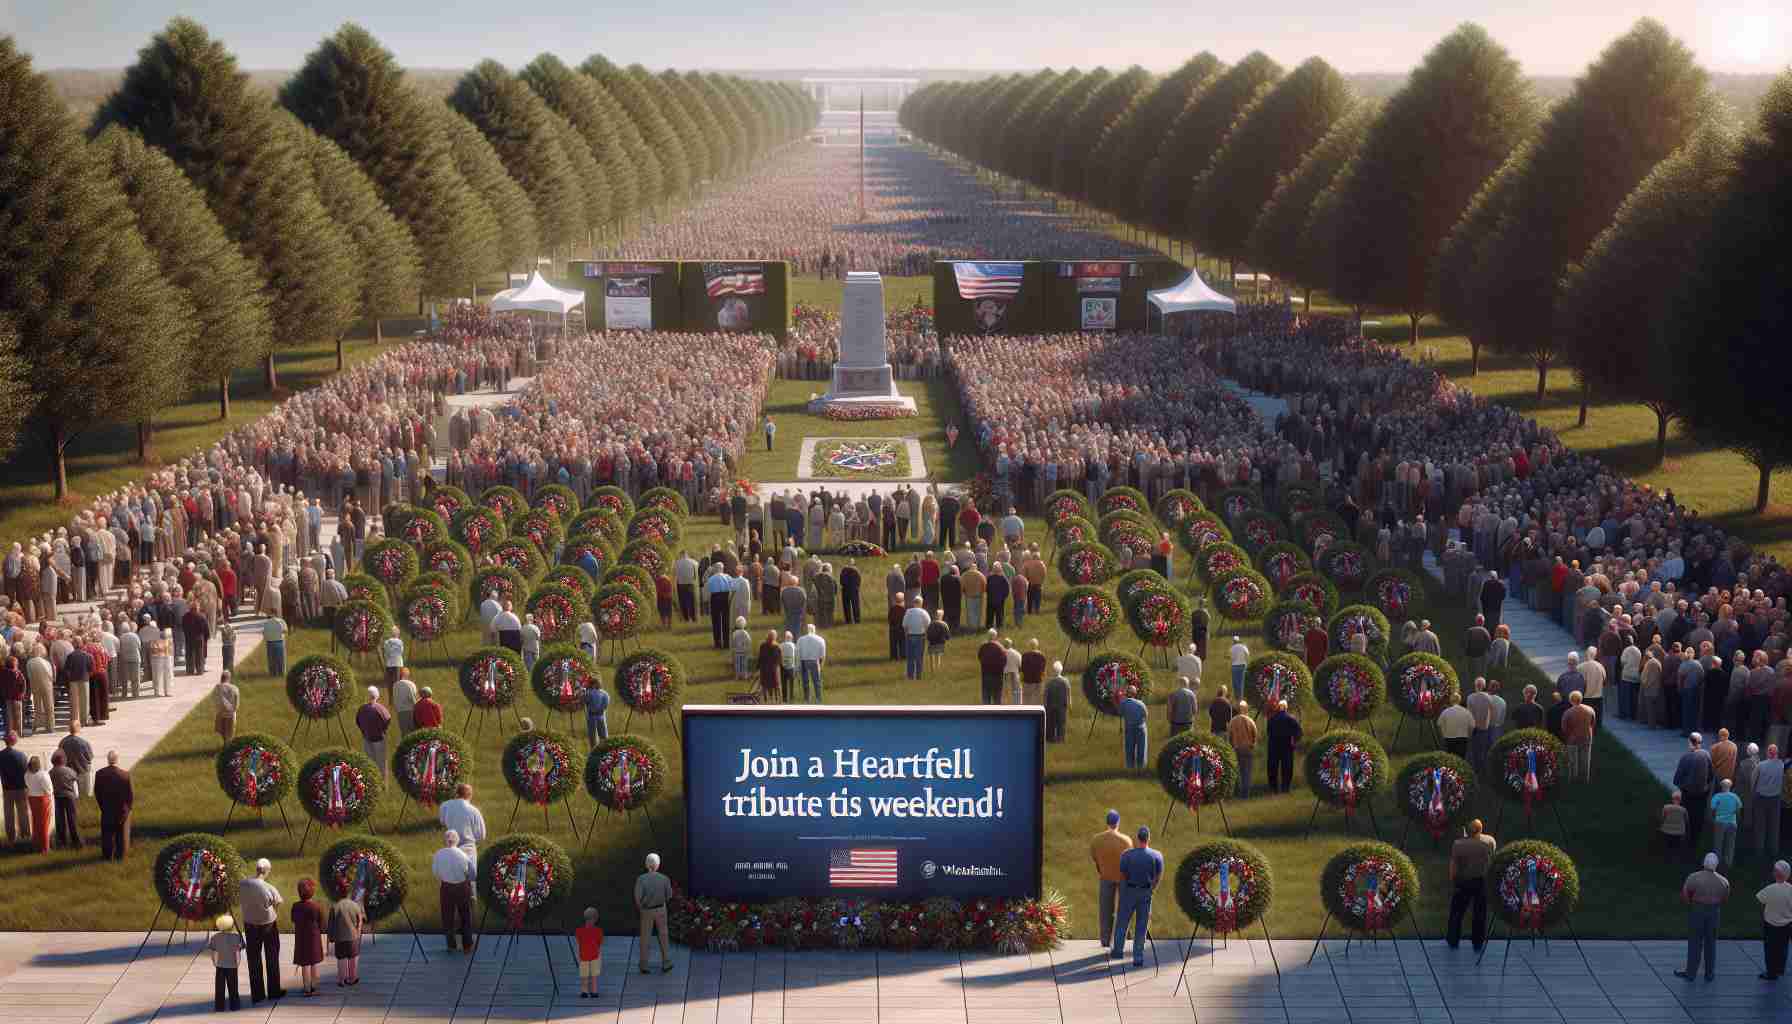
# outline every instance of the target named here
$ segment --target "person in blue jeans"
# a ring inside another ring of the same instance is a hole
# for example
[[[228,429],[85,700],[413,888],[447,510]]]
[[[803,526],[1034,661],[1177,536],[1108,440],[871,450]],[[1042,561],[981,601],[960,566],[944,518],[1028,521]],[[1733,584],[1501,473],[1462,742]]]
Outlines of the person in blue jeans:
[[[910,599],[909,606],[902,616],[901,623],[906,663],[905,679],[919,680],[922,676],[924,666],[927,629],[932,622],[932,616],[924,609],[922,596],[916,596]]]
[[[1718,790],[1710,799],[1709,806],[1713,828],[1713,845],[1723,868],[1727,871],[1734,865],[1739,818],[1742,810],[1742,801],[1732,790],[1732,779],[1719,779]]]
[[[1148,710],[1145,704],[1136,697],[1130,696],[1119,702],[1118,711],[1123,723],[1123,738],[1125,767],[1129,769],[1142,769],[1146,767],[1147,725]]]
[[[286,632],[285,623],[279,615],[272,615],[265,620],[263,626],[263,638],[266,654],[269,675],[276,678],[282,678],[286,675],[285,642]]]
[[[1122,854],[1119,865],[1123,880],[1114,927],[1110,959],[1124,959],[1128,920],[1134,918],[1133,949],[1133,966],[1144,967],[1144,949],[1147,941],[1153,894],[1163,875],[1164,861],[1161,853],[1149,847],[1150,831],[1147,825],[1137,830],[1134,848]]]

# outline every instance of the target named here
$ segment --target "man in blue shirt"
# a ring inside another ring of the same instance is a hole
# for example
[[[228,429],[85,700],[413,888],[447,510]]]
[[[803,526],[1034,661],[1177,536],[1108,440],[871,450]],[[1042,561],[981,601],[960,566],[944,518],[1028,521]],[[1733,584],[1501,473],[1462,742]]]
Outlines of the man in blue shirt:
[[[704,590],[710,606],[713,645],[716,649],[725,650],[728,644],[728,625],[732,599],[732,582],[729,576],[718,567],[705,583]]]
[[[1130,696],[1121,701],[1118,707],[1119,714],[1123,721],[1123,738],[1125,765],[1127,769],[1141,769],[1145,767],[1147,739],[1147,719],[1148,711],[1146,705],[1136,697]]]
[[[1140,967],[1145,965],[1144,952],[1154,891],[1163,876],[1164,860],[1161,853],[1149,847],[1150,832],[1148,826],[1142,826],[1137,830],[1134,848],[1122,854],[1119,864],[1123,879],[1110,959],[1123,959],[1129,917],[1136,914],[1133,939],[1133,965]]]
[[[600,686],[593,686],[585,690],[584,697],[588,746],[594,748],[599,739],[608,739],[607,718],[607,709],[610,702],[610,695]]]

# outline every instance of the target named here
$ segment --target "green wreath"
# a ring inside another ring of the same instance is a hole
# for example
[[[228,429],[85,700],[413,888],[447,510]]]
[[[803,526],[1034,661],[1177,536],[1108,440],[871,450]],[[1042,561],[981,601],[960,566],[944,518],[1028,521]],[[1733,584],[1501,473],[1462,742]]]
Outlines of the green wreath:
[[[1284,542],[1286,530],[1280,519],[1264,511],[1258,510],[1244,514],[1240,519],[1234,535],[1243,547],[1254,553],[1260,552],[1273,545]]]
[[[1088,520],[1079,516],[1070,516],[1053,524],[1053,542],[1060,547],[1080,543],[1098,542],[1097,528]]]
[[[1122,616],[1114,598],[1101,588],[1093,586],[1076,586],[1068,589],[1059,601],[1056,615],[1061,629],[1073,642],[1089,645],[1097,644],[1107,639]]]
[[[681,662],[674,656],[664,651],[652,648],[643,648],[630,654],[618,663],[613,674],[613,684],[617,697],[626,705],[635,711],[648,716],[678,707],[679,699],[686,681],[686,674]]]
[[[389,634],[391,626],[390,617],[383,606],[364,601],[349,601],[339,606],[336,610],[334,633],[338,641],[354,654],[367,654],[377,649],[379,645]]]
[[[518,513],[508,526],[508,539],[527,539],[533,544],[545,563],[564,538],[561,522],[549,511],[541,508],[534,508]]]
[[[490,548],[490,556],[500,564],[515,571],[526,580],[533,580],[539,577],[546,567],[546,559],[540,548],[527,537],[511,535]]]
[[[1068,518],[1075,517],[1089,520],[1092,516],[1090,503],[1080,491],[1068,488],[1060,488],[1048,495],[1043,506],[1044,515],[1049,525],[1055,526]]]
[[[1115,550],[1124,545],[1134,553],[1148,553],[1155,548],[1159,531],[1142,513],[1123,509],[1103,515],[1097,522],[1097,536],[1101,543]]]
[[[1152,692],[1151,671],[1145,663],[1136,657],[1120,652],[1109,652],[1093,656],[1082,674],[1083,693],[1090,705],[1100,714],[1119,715],[1118,705],[1127,695],[1149,704]]]
[[[215,757],[215,770],[221,789],[233,801],[252,808],[264,808],[278,804],[292,792],[298,763],[296,755],[290,746],[273,735],[264,733],[243,733],[226,742]]]
[[[1348,931],[1358,933],[1389,931],[1401,917],[1415,912],[1421,897],[1419,877],[1409,857],[1386,842],[1364,841],[1347,847],[1336,854],[1325,865],[1320,878],[1320,897],[1328,912]],[[1381,907],[1371,920],[1371,891],[1380,896]]]
[[[1418,576],[1407,570],[1396,568],[1383,568],[1372,574],[1363,587],[1364,598],[1391,620],[1404,620],[1422,618],[1427,604],[1425,586]]]
[[[1231,542],[1232,535],[1228,527],[1211,511],[1203,511],[1189,515],[1183,522],[1176,535],[1179,543],[1185,552],[1197,555],[1211,545]]]
[[[1117,570],[1117,559],[1113,551],[1098,542],[1083,542],[1066,545],[1060,548],[1057,559],[1059,572],[1066,582],[1081,586],[1097,586],[1108,581]]]
[[[1526,803],[1528,807],[1549,798],[1561,786],[1567,750],[1561,740],[1543,729],[1519,729],[1502,735],[1491,747],[1487,761],[1490,785],[1503,796]],[[1538,788],[1527,801],[1528,754],[1534,751],[1536,756],[1536,776]]]
[[[1394,661],[1388,674],[1391,702],[1401,714],[1435,721],[1443,710],[1458,703],[1462,697],[1457,671],[1443,658],[1422,652],[1414,652]]]
[[[431,544],[424,549],[421,561],[425,573],[439,573],[449,578],[463,586],[474,566],[471,553],[465,546],[454,540],[443,540]]]
[[[236,905],[240,884],[249,874],[247,866],[234,846],[219,835],[193,832],[177,836],[164,845],[157,854],[152,871],[152,882],[162,906],[173,912],[178,920],[207,922]]]
[[[670,574],[673,562],[669,551],[662,543],[649,539],[639,539],[630,542],[623,547],[617,558],[617,563],[638,566],[653,576],[661,574]]]
[[[1096,503],[1096,516],[1104,516],[1114,511],[1128,510],[1147,515],[1150,509],[1150,503],[1142,492],[1129,486],[1120,485],[1107,488]]]
[[[480,494],[479,505],[497,515],[501,521],[506,523],[519,512],[529,507],[528,502],[520,492],[514,488],[501,484],[488,487]]]
[[[1363,633],[1367,636],[1366,654],[1381,663],[1387,658],[1391,629],[1388,619],[1377,609],[1367,604],[1352,604],[1339,609],[1330,618],[1327,625],[1330,649],[1345,652],[1352,651],[1348,638],[1355,633]]]
[[[1387,688],[1382,670],[1372,659],[1358,655],[1345,653],[1329,656],[1319,664],[1314,672],[1314,694],[1318,705],[1334,718],[1350,722],[1366,720],[1387,700]]]
[[[401,629],[412,639],[420,643],[427,643],[444,637],[459,619],[456,601],[445,588],[429,585],[420,586],[412,585],[401,598],[399,617]]]
[[[535,490],[532,503],[534,508],[550,512],[558,522],[563,523],[580,510],[581,504],[577,495],[570,487],[557,483],[550,483]]]
[[[664,785],[668,772],[666,760],[653,744],[642,736],[618,735],[603,740],[587,755],[585,771],[585,789],[599,805],[613,811],[628,812],[648,804],[658,796]]]
[[[1261,548],[1255,555],[1255,567],[1279,590],[1296,577],[1311,570],[1312,564],[1307,554],[1297,545],[1287,541],[1277,541]]]
[[[542,580],[542,586],[555,586],[562,587],[572,592],[577,598],[580,605],[587,603],[597,587],[596,581],[581,567],[576,564],[562,564],[548,570]]]
[[[1189,516],[1205,511],[1205,506],[1198,496],[1188,489],[1175,488],[1165,492],[1157,501],[1154,511],[1157,519],[1173,531],[1177,531]]]
[[[682,518],[658,506],[647,506],[640,509],[628,522],[625,536],[628,541],[651,539],[667,546],[676,546],[682,536]]]
[[[1444,752],[1425,752],[1409,758],[1401,768],[1395,780],[1394,791],[1403,814],[1412,821],[1429,830],[1435,839],[1442,839],[1447,830],[1462,826],[1472,817],[1477,794],[1478,780],[1472,767],[1463,758]]]
[[[624,521],[610,508],[595,506],[584,509],[566,523],[566,533],[570,537],[586,534],[596,534],[605,540],[609,548],[623,543],[626,533]]]
[[[384,528],[385,536],[393,538],[400,538],[404,528],[411,518],[421,510],[413,505],[401,502],[391,502],[380,509],[381,522]]]
[[[1294,530],[1302,545],[1307,551],[1316,553],[1328,549],[1336,543],[1351,542],[1353,524],[1347,524],[1338,515],[1323,509],[1317,509],[1295,515]],[[1321,539],[1327,537],[1331,539],[1322,544]]]
[[[1186,640],[1190,630],[1190,609],[1187,601],[1180,593],[1167,586],[1142,591],[1132,602],[1123,605],[1133,632],[1144,643],[1157,648],[1179,647]]]
[[[387,589],[381,582],[369,575],[357,572],[348,574],[339,578],[346,592],[348,602],[362,601],[374,604],[382,608],[386,608],[390,600]]]
[[[369,835],[354,835],[343,838],[326,849],[320,857],[318,868],[319,883],[332,901],[352,896],[362,907],[368,919],[376,921],[401,911],[408,892],[409,872],[402,853],[390,843]]]
[[[524,600],[530,587],[523,575],[510,567],[502,565],[484,565],[476,568],[470,580],[468,589],[470,600],[469,608],[479,609],[486,599],[495,593],[500,603],[507,601],[514,602]]]
[[[657,486],[643,492],[636,504],[637,511],[653,508],[661,509],[675,516],[680,520],[688,518],[690,513],[688,506],[682,494],[671,488],[663,486]]]
[[[513,706],[526,672],[521,655],[500,645],[476,648],[462,661],[459,671],[460,690],[474,708],[499,709]]]
[[[564,849],[547,837],[529,833],[518,833],[503,837],[481,847],[478,868],[479,902],[503,910],[513,927],[558,920],[562,904],[573,894],[575,879],[573,864]]]
[[[1239,933],[1258,922],[1268,910],[1273,896],[1273,878],[1268,860],[1251,844],[1231,839],[1218,839],[1196,846],[1182,860],[1176,872],[1175,892],[1178,905],[1197,928],[1223,935]],[[1223,876],[1226,898],[1222,899],[1219,888]]]
[[[464,490],[451,485],[441,484],[431,484],[425,499],[425,506],[432,509],[446,522],[451,522],[455,514],[465,508],[472,507],[474,503]]]
[[[657,586],[652,576],[638,566],[620,564],[613,567],[604,574],[599,590],[600,595],[603,588],[619,584],[628,586],[634,589],[641,601],[643,619],[656,606],[657,596]]]
[[[1315,567],[1342,591],[1355,593],[1361,591],[1374,569],[1374,558],[1366,547],[1348,540],[1339,540],[1325,548],[1314,560]]]
[[[457,618],[464,615],[465,610],[463,602],[463,582],[446,573],[438,572],[423,572],[413,579],[407,589],[406,594],[423,589],[435,590],[448,600]]]
[[[1223,489],[1215,498],[1213,508],[1228,524],[1235,524],[1243,517],[1253,512],[1259,512],[1265,508],[1261,493],[1255,487],[1235,486]]]
[[[343,712],[357,686],[354,670],[346,661],[331,655],[321,654],[304,657],[289,667],[286,677],[286,691],[289,703],[300,717],[313,720],[325,720],[336,717]]]
[[[1277,500],[1283,514],[1292,521],[1321,508],[1321,495],[1318,485],[1305,481],[1295,481],[1278,487]]]
[[[1271,607],[1265,615],[1263,621],[1263,634],[1266,643],[1273,649],[1304,655],[1306,630],[1314,624],[1323,628],[1324,620],[1313,606],[1303,601],[1282,601]]]
[[[1337,588],[1330,580],[1317,572],[1307,571],[1296,575],[1277,589],[1278,599],[1285,601],[1298,601],[1311,605],[1323,616],[1328,618],[1338,610],[1340,598]]]
[[[533,615],[543,641],[550,644],[568,641],[575,638],[579,621],[587,604],[578,591],[558,584],[544,583],[531,592],[525,604],[525,614]]]
[[[1240,568],[1217,575],[1212,582],[1211,598],[1215,607],[1228,619],[1235,622],[1247,622],[1261,618],[1268,610],[1273,592],[1267,580],[1253,570]]]
[[[423,807],[432,807],[455,796],[457,786],[474,778],[473,751],[458,734],[442,728],[421,728],[407,733],[398,743],[392,755],[393,779],[402,792]]]
[[[1203,582],[1211,585],[1219,575],[1233,571],[1251,568],[1251,559],[1244,549],[1230,542],[1221,542],[1209,545],[1194,555],[1193,564],[1196,577]]]
[[[1491,884],[1491,904],[1501,920],[1517,932],[1539,932],[1564,920],[1578,907],[1581,891],[1577,868],[1571,856],[1552,844],[1536,840],[1518,840],[1501,847],[1492,857],[1487,876]]]
[[[361,753],[342,748],[327,748],[318,752],[305,762],[298,775],[297,788],[301,805],[314,820],[327,827],[340,827],[361,824],[370,818],[382,795],[384,782],[380,767]]]
[[[383,585],[393,591],[401,589],[419,570],[419,559],[416,549],[403,540],[391,536],[369,544],[363,553],[361,564],[362,571],[376,579]]]
[[[1290,709],[1299,709],[1311,691],[1313,678],[1303,659],[1283,652],[1270,652],[1253,657],[1246,666],[1245,684],[1260,707],[1267,712],[1273,710],[1277,701],[1286,701]]]
[[[1315,798],[1328,804],[1350,810],[1388,788],[1392,779],[1391,765],[1385,749],[1366,733],[1345,729],[1334,729],[1319,737],[1306,752],[1304,766],[1305,779]],[[1346,788],[1344,783],[1347,767],[1351,788]]]
[[[577,712],[583,710],[586,690],[599,686],[595,661],[580,647],[567,644],[555,644],[544,649],[535,663],[530,676],[531,686],[535,695],[550,712]]]
[[[583,770],[583,752],[570,738],[543,729],[516,734],[508,741],[504,749],[501,762],[503,775],[512,793],[525,802],[537,805],[551,804],[567,798],[581,782]]]
[[[491,508],[481,505],[465,508],[456,513],[450,522],[450,538],[462,545],[476,558],[488,551],[506,537],[506,520]]]
[[[1123,608],[1130,608],[1131,604],[1151,591],[1167,591],[1173,589],[1170,583],[1159,573],[1151,568],[1131,570],[1121,575],[1116,582],[1115,593]]]
[[[1238,754],[1226,739],[1204,731],[1174,734],[1159,751],[1156,764],[1156,773],[1160,785],[1173,801],[1193,808],[1227,800],[1235,793],[1241,770]]]
[[[590,554],[596,563],[596,576],[599,577],[614,564],[613,544],[600,534],[594,533],[581,533],[570,536],[561,549],[561,563],[568,565],[579,565],[586,554]]]
[[[450,539],[448,527],[441,515],[434,508],[410,508],[409,514],[404,520],[402,526],[397,528],[389,535],[404,541],[420,551],[432,544]]]
[[[616,516],[619,524],[624,524],[635,515],[636,507],[634,502],[624,490],[611,484],[595,488],[586,504],[587,508],[605,508]]]

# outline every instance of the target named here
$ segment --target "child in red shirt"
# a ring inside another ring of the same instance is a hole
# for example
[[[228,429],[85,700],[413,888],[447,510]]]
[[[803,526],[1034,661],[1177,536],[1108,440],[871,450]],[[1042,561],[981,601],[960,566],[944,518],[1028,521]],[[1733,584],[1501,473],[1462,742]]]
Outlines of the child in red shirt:
[[[584,925],[574,930],[578,949],[579,971],[581,989],[579,998],[597,998],[598,987],[601,964],[601,948],[605,934],[597,924],[598,912],[593,906],[584,910]]]

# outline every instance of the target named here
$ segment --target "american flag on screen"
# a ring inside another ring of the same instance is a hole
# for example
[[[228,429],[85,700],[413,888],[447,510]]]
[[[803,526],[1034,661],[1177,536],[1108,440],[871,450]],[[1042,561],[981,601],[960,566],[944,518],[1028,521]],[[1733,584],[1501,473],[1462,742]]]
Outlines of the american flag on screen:
[[[714,264],[708,264],[704,268],[708,297],[716,298],[726,295],[757,295],[766,293],[765,276],[762,270]]]
[[[836,887],[859,887],[896,886],[898,882],[898,852],[894,849],[856,849],[836,849],[830,852],[829,885]]]
[[[958,262],[953,264],[958,290],[962,299],[970,300],[991,297],[1013,297],[1020,291],[1023,281],[1023,263],[1016,262]]]

